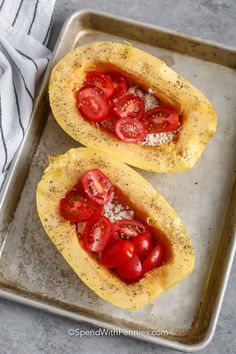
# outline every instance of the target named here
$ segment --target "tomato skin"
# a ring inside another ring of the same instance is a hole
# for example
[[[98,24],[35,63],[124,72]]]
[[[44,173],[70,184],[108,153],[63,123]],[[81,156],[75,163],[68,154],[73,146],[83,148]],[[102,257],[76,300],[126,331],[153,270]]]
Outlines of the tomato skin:
[[[126,92],[128,88],[128,84],[124,76],[120,74],[121,73],[115,71],[111,71],[106,73],[111,79],[113,83],[114,90],[112,95],[111,97],[112,99],[117,98],[121,96]]]
[[[144,125],[142,122],[135,118],[122,118],[117,120],[115,127],[115,131],[117,135],[122,141],[129,142],[133,142],[133,143],[144,140],[145,136],[146,138],[146,133]]]
[[[76,95],[78,107],[78,108],[83,117],[84,117],[90,121],[95,122],[100,122],[104,120],[108,119],[109,107],[109,105],[102,95],[100,90],[94,87],[85,87],[76,92]]]
[[[109,126],[109,122],[112,121],[116,122],[117,121],[117,117],[114,112],[114,102],[111,100],[108,101],[109,108],[109,112],[108,110],[107,118],[101,123],[103,123],[102,126],[108,124]],[[115,122],[114,125],[115,127]],[[114,129],[113,130],[114,132]]]
[[[98,215],[87,221],[87,223],[83,232],[83,236],[82,236],[84,243],[85,248],[90,251],[98,253],[98,252],[102,252],[108,243],[111,237],[112,224],[110,222],[105,216],[99,215]]]
[[[150,253],[152,249],[152,243],[151,238],[149,234],[140,234],[132,239],[132,243],[133,243],[135,248],[135,252],[139,257],[142,260],[146,258]]]
[[[136,282],[141,278],[142,274],[142,266],[141,262],[139,258],[135,253],[132,258],[124,263],[123,263],[118,267],[116,268],[116,272],[119,277],[123,280],[127,282]]]
[[[179,125],[179,118],[178,113],[174,108],[160,107],[156,107],[149,110],[143,115],[142,119],[141,119],[148,133],[158,133],[163,132],[174,131],[178,129]]]
[[[163,246],[159,243],[152,251],[146,259],[144,260],[143,265],[143,274],[144,274],[150,271],[155,268],[159,267],[161,264],[163,260],[164,252]]]
[[[72,222],[81,222],[86,221],[96,213],[100,213],[102,211],[100,205],[89,200],[83,195],[83,191],[80,190],[75,186],[60,200],[59,205],[59,211],[61,216],[66,220]]]
[[[124,240],[112,240],[107,246],[104,251],[102,255],[102,264],[108,268],[112,268],[116,267],[132,258],[132,257],[134,253],[134,246],[130,241]]]
[[[132,239],[137,236],[143,234],[150,235],[149,231],[146,225],[143,224],[143,223],[136,220],[117,220],[113,225],[113,231],[112,231],[114,239]]]
[[[81,178],[81,182],[85,193],[88,198],[94,202],[104,205],[112,200],[114,196],[114,188],[111,181],[98,169],[93,169],[86,172],[85,172]]]
[[[114,111],[119,118],[134,118],[139,119],[143,116],[145,104],[143,100],[139,97],[135,95],[132,94],[128,94],[130,95],[123,96],[117,99],[114,103]]]
[[[91,71],[87,73],[84,86],[87,87],[95,87],[102,91],[102,93],[105,99],[107,99],[113,94],[114,88],[113,83],[110,77],[110,76],[107,75],[100,72],[95,71]]]

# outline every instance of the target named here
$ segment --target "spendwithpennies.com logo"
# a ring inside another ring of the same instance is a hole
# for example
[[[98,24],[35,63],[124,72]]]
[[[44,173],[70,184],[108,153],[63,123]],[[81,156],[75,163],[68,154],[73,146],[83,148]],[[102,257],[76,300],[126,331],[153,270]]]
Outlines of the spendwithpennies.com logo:
[[[168,336],[168,333],[169,334],[167,330],[133,330],[113,329],[115,330],[110,329],[100,328],[93,330],[82,330],[78,328],[69,328],[68,331],[68,335],[71,336],[77,336],[81,338],[85,336],[117,336],[121,335],[130,336]]]

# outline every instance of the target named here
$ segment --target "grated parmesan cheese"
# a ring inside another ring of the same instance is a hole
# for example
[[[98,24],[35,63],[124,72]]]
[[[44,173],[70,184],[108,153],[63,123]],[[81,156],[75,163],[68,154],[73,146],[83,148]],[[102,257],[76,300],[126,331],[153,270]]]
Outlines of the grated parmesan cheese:
[[[137,86],[132,86],[127,90],[127,94],[132,94],[136,95],[144,100],[145,104],[145,111],[146,111],[155,107],[159,106],[159,102],[157,98],[154,94],[154,91],[151,89],[149,89],[147,93],[141,89]]]
[[[152,93],[147,93],[144,98],[145,106],[145,111],[147,111],[148,110],[159,106],[159,102],[155,95]]]
[[[129,208],[129,207],[123,205],[123,204],[115,202],[113,199],[112,201],[104,206],[103,215],[106,217],[113,223],[118,220],[130,220],[134,219],[134,211],[130,209]]]
[[[105,205],[104,204],[103,215],[108,218],[111,223],[113,223],[119,220],[133,220],[135,215],[133,210],[129,209],[129,207],[117,202],[117,201],[113,199],[110,203],[109,203]],[[77,236],[82,237],[87,221],[85,222],[78,222],[76,225]]]
[[[136,85],[130,87],[129,88],[125,94],[125,95],[132,94],[136,95],[144,100],[145,104],[145,112],[160,105],[160,101],[158,99],[155,95],[153,89],[149,88],[147,92],[146,92]],[[162,144],[172,142],[175,136],[175,133],[171,132],[161,132],[163,133],[147,134],[145,139],[146,140],[144,140],[138,143],[147,146],[159,146]],[[105,121],[97,123],[94,124],[99,127],[100,126],[107,129],[111,131],[114,131],[114,121],[109,120],[105,120]],[[120,219],[124,219],[127,217],[122,217]],[[117,99],[113,100],[116,101]]]
[[[135,85],[136,86],[133,86],[129,87],[126,93],[126,95],[131,94],[133,94],[143,99],[144,99],[145,95],[145,92],[139,88],[139,87]]]
[[[137,86],[132,86],[128,89],[128,93],[129,93],[135,94],[144,100],[145,104],[145,112],[160,105],[159,101],[155,95],[153,89],[148,89],[148,93],[142,90]],[[164,143],[168,143],[172,141],[174,137],[175,134],[171,132],[163,132],[161,133],[151,134],[147,134],[145,140],[141,142],[140,143],[140,144],[148,146],[158,146]]]

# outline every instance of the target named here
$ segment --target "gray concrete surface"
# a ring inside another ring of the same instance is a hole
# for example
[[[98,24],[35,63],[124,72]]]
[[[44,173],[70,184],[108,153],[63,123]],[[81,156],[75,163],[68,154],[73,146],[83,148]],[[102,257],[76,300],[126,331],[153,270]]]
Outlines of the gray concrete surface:
[[[79,328],[85,330],[90,329],[90,326],[65,319],[9,302],[5,300],[0,300],[0,354],[33,354],[46,353],[50,354],[103,353],[131,353],[173,353],[173,351],[123,336],[109,337],[103,337],[89,336],[81,338],[68,335],[68,328]],[[57,0],[54,23],[49,45],[52,50],[65,18],[75,9],[93,8],[171,28],[186,33],[218,41],[222,43],[236,47],[236,0],[225,1],[215,0],[198,0],[194,1],[186,0],[139,0],[99,0],[95,1],[89,0]],[[217,354],[236,353],[236,313],[235,298],[236,264],[234,264],[214,339],[208,347],[204,349],[201,353]]]

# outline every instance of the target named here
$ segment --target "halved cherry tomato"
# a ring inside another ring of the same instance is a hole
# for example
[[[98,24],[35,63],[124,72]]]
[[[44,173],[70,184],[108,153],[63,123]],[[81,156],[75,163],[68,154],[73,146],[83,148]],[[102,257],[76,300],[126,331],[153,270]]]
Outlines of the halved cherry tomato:
[[[132,243],[133,243],[135,248],[135,252],[139,257],[142,260],[146,258],[148,256],[152,249],[152,243],[151,239],[150,234],[142,234],[137,236],[132,239]]]
[[[83,234],[83,239],[85,248],[91,251],[96,252],[102,252],[108,243],[111,237],[112,224],[111,223],[105,216],[99,215],[100,216],[96,216],[88,221],[85,227]]]
[[[114,102],[111,100],[108,101],[109,109],[106,120],[103,121],[102,123],[103,123],[102,125],[106,124],[105,125],[108,123],[109,125],[109,121],[113,120],[115,122],[117,121],[117,117],[114,112]]]
[[[143,115],[142,120],[143,123],[148,133],[158,133],[162,132],[175,131],[179,126],[179,120],[178,113],[175,109],[171,108],[160,107],[156,107],[154,108],[149,110]]]
[[[124,263],[123,263],[118,267],[116,268],[116,272],[119,277],[123,280],[129,282],[135,282],[139,280],[141,278],[142,274],[142,266],[141,262],[139,258],[135,253],[132,258]]]
[[[95,71],[91,71],[87,73],[84,86],[87,87],[87,86],[91,87],[95,87],[101,90],[103,93],[104,98],[107,99],[111,96],[114,90],[114,85],[113,87],[112,79],[107,75],[100,72]]]
[[[149,255],[145,260],[143,263],[143,274],[144,274],[157,267],[160,266],[163,260],[164,252],[163,246],[160,244],[158,244]]]
[[[113,199],[114,195],[114,188],[110,180],[98,169],[93,169],[83,174],[81,178],[81,182],[85,193],[88,198],[96,203],[104,205],[106,203],[108,203]]]
[[[116,133],[118,137],[122,140],[126,142],[135,142],[142,141],[145,137],[146,136],[146,132],[144,126],[142,122],[134,118],[123,118],[118,120],[117,120],[115,128]]]
[[[78,105],[79,110],[82,115],[86,118],[91,121],[98,122],[102,121],[106,119],[109,111],[109,105],[108,103],[103,96],[102,97],[101,91],[96,88],[92,87],[86,87],[81,89],[76,93],[76,94]]]
[[[60,200],[59,207],[60,215],[66,220],[73,222],[82,222],[87,220],[91,217],[96,213],[100,211],[101,213],[102,209],[101,206],[89,200],[84,196],[82,191],[81,191],[75,187],[65,195],[65,197]]]
[[[116,239],[132,239],[133,242],[133,238],[138,236],[142,234],[150,235],[148,228],[142,223],[136,220],[117,220],[113,225],[113,237]]]
[[[105,73],[112,79],[114,90],[111,98],[113,99],[119,97],[125,93],[128,87],[128,84],[124,76],[123,76],[118,72],[114,71],[113,71]]]
[[[135,95],[131,94],[118,98],[114,103],[114,112],[121,118],[134,118],[139,119],[143,116],[145,104],[143,100],[139,97]]]
[[[102,255],[102,264],[108,268],[111,268],[116,267],[132,258],[132,257],[134,253],[134,246],[130,241],[124,240],[114,240],[108,244],[104,251]]]

